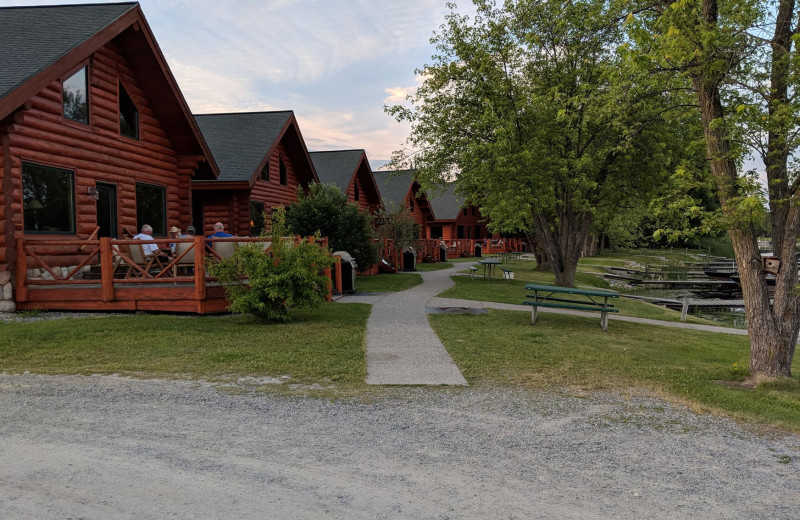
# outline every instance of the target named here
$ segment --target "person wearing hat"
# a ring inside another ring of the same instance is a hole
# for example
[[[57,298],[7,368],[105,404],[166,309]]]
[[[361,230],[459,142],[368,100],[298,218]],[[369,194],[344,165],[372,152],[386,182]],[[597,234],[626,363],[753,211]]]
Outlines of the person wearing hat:
[[[179,238],[183,236],[180,229],[176,226],[172,226],[168,233],[169,238]],[[173,254],[176,249],[176,244],[172,241],[169,246]]]

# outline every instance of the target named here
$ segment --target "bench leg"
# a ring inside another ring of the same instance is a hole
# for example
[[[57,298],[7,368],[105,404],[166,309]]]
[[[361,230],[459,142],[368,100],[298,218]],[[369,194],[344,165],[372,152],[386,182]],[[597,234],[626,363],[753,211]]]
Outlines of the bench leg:
[[[531,325],[534,325],[536,321],[538,312],[538,308],[537,306],[533,306],[532,308],[531,319]]]
[[[601,327],[604,332],[607,331],[608,323],[608,313],[606,312],[601,312]]]

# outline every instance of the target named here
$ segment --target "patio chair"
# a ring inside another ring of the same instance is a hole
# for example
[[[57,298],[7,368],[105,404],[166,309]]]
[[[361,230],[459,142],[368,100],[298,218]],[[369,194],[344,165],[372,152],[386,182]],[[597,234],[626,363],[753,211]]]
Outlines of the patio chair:
[[[141,244],[129,244],[129,250],[131,254],[131,259],[149,275],[151,269],[154,263],[162,270],[164,266],[157,255],[145,256],[143,249]],[[132,272],[140,275],[145,276],[134,269],[130,269],[126,275],[127,279]]]
[[[230,258],[233,254],[235,250],[236,243],[232,242],[214,242],[212,247],[215,253],[223,260]]]
[[[174,274],[177,275],[179,269],[183,268],[191,272],[195,263],[195,256],[194,243],[188,242],[176,242],[175,256],[178,260],[175,266],[175,270]]]

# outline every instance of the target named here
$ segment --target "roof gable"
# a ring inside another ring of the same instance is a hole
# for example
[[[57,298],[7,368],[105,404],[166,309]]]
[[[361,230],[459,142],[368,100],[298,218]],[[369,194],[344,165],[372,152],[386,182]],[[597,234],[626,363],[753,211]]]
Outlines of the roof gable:
[[[3,56],[3,67],[0,67],[0,100],[6,96],[80,45],[103,30],[124,15],[138,7],[137,3],[23,7],[10,7],[0,8],[0,48]]]
[[[277,111],[275,112],[251,112],[195,115],[195,119],[220,169],[219,182],[248,182],[252,186],[266,161],[280,141],[287,138],[287,146],[293,153],[305,156],[306,168],[301,164],[299,169],[309,181],[317,181],[317,175],[302,138],[293,111]]]
[[[456,220],[464,204],[465,199],[456,194],[456,183],[448,183],[443,191],[431,193],[427,195],[428,201],[431,207],[435,220]]]
[[[141,85],[153,110],[178,153],[190,159],[188,163],[193,169],[199,162],[198,177],[215,178],[219,171],[194,119],[138,4],[134,3],[122,3],[0,8],[0,85],[0,120],[22,107],[31,98],[92,55],[99,49],[113,40],[121,49],[137,77],[145,78]]]
[[[363,150],[344,150],[342,151],[332,151],[310,152],[310,156],[313,162],[321,183],[333,184],[339,187],[342,192],[346,192],[356,173],[364,152]]]
[[[373,172],[381,198],[385,205],[387,202],[397,205],[403,205],[408,194],[411,189],[414,182],[412,169],[402,171],[379,171]]]

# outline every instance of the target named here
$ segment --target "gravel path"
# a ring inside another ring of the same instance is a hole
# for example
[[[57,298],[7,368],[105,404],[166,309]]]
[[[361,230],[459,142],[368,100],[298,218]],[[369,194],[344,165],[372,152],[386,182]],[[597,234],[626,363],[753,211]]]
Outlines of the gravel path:
[[[800,436],[769,439],[756,436],[723,419],[702,417],[647,396],[571,395],[554,392],[517,392],[480,388],[411,388],[390,390],[386,397],[367,403],[245,393],[234,395],[201,383],[108,377],[0,375],[0,519],[252,518],[503,518],[800,519]]]

